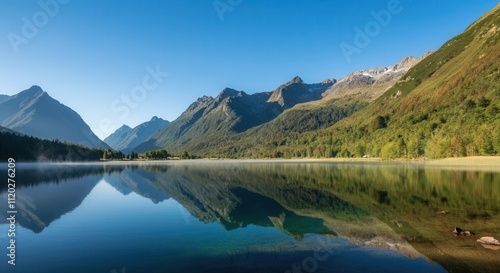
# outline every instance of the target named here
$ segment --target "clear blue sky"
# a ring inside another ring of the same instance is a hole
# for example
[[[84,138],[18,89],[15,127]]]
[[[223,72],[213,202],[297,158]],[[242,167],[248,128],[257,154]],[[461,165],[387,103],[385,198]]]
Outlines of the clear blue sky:
[[[5,0],[0,2],[0,94],[15,94],[35,84],[39,85],[53,97],[78,112],[100,138],[112,133],[109,127],[117,128],[123,124],[133,127],[155,115],[173,121],[194,101],[203,95],[216,96],[225,86],[250,93],[270,91],[297,75],[302,77],[305,82],[314,83],[329,78],[339,78],[355,70],[390,65],[409,55],[418,56],[429,50],[437,49],[446,41],[461,32],[474,21],[498,4],[498,0],[400,0],[401,13],[393,14],[389,23],[378,31],[367,45],[347,61],[340,46],[343,42],[354,45],[355,27],[362,29],[375,20],[370,11],[387,10],[391,0],[287,0],[165,0],[135,1],[59,0],[56,8],[54,0],[28,1]],[[149,92],[139,93],[141,101],[132,101],[135,108],[129,105],[126,113],[120,97],[130,95],[134,87],[142,85],[148,66],[169,73],[157,87],[153,78],[148,79]],[[48,12],[39,3],[48,3]],[[30,23],[38,31],[33,35]]]

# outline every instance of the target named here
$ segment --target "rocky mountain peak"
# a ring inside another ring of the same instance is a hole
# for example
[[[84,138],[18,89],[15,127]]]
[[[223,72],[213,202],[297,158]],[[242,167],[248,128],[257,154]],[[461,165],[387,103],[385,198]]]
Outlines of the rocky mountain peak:
[[[204,96],[199,98],[188,107],[184,113],[190,112],[196,109],[201,106],[206,105],[207,105],[214,100],[214,98],[210,96]]]
[[[389,69],[393,71],[403,70],[407,70],[413,66],[418,62],[418,59],[412,56],[407,56],[409,57],[406,57],[402,60],[394,65],[388,68]]]
[[[406,57],[395,64],[391,66],[374,68],[370,69],[366,69],[354,72],[340,79],[337,83],[347,82],[358,81],[360,80],[366,82],[373,82],[366,79],[367,78],[372,78],[373,80],[377,80],[383,77],[387,77],[387,74],[396,73],[403,73],[407,71],[416,64],[423,59],[432,53],[432,51],[426,53],[419,58],[414,58],[416,57],[410,56]]]
[[[24,98],[33,99],[37,98],[46,92],[43,91],[42,88],[36,85],[34,85],[27,89],[21,92],[16,95],[15,96],[19,98]]]
[[[373,99],[379,96],[394,84],[396,80],[406,73],[408,70],[432,53],[432,51],[430,51],[418,58],[411,56],[406,57],[395,64],[391,66],[360,70],[352,73],[342,78],[334,85],[321,95],[324,97],[335,96],[341,96],[357,94],[358,96],[361,94],[369,99]],[[374,86],[378,88],[369,88]],[[372,91],[376,89],[376,93]]]
[[[327,79],[321,82],[321,84],[326,85],[332,85],[336,83],[337,81],[338,80],[331,78],[333,79]]]
[[[130,126],[123,124],[125,125],[123,125],[118,129],[116,130],[119,131],[128,131],[132,129]]]
[[[216,98],[217,101],[223,100],[228,97],[234,97],[239,95],[242,91],[238,91],[230,88],[226,88],[221,91],[221,92]]]
[[[302,79],[298,76],[295,76],[294,78],[285,84],[285,85],[298,84],[302,84],[304,83]]]
[[[29,88],[30,89],[24,90],[26,91],[33,94],[43,93],[44,92],[41,87],[37,85],[34,85]]]
[[[38,86],[34,85],[30,88],[10,97],[1,103],[0,112],[0,125],[27,135],[50,140],[57,139],[94,148],[100,147],[105,148],[110,148],[96,136],[78,113],[51,97]]]

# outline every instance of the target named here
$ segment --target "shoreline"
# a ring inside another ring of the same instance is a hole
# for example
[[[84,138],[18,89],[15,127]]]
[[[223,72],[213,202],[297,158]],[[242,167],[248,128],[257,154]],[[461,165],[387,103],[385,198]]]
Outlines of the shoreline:
[[[500,156],[477,156],[473,157],[450,158],[436,159],[429,159],[424,161],[423,159],[393,159],[371,158],[308,158],[286,159],[217,159],[213,158],[197,159],[156,160],[109,160],[78,162],[19,162],[23,164],[66,164],[70,165],[77,164],[140,164],[163,163],[244,163],[364,163],[397,164],[407,164],[421,166],[450,167],[498,167],[500,170]]]
[[[100,162],[107,164],[162,164],[166,163],[177,164],[198,163],[207,164],[230,164],[247,163],[251,164],[270,163],[351,163],[362,164],[366,163],[381,164],[393,164],[408,165],[422,167],[428,167],[451,168],[470,169],[495,170],[500,171],[500,156],[476,156],[474,157],[451,158],[435,159],[428,159],[424,161],[423,159],[393,159],[371,158],[310,158],[280,159],[271,158],[263,159],[220,159],[214,158],[192,159],[164,160],[148,160],[126,161],[114,161]]]

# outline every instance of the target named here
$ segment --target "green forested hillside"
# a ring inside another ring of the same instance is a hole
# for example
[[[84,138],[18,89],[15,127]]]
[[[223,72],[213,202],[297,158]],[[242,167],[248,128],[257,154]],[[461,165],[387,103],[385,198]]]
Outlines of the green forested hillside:
[[[369,103],[365,100],[357,100],[350,98],[332,99],[325,102],[319,102],[308,104],[300,105],[286,111],[273,120],[269,122],[239,134],[214,134],[197,139],[196,138],[182,148],[200,155],[211,157],[254,158],[277,157],[307,157],[312,155],[312,151],[308,147],[302,146],[299,141],[304,133],[327,128],[346,117],[365,107]],[[285,154],[279,147],[290,143],[298,143],[293,149],[287,150]],[[333,156],[333,154],[325,154],[325,156]]]
[[[475,23],[462,34],[445,43],[439,50],[411,69],[396,85],[366,108],[329,129],[304,136],[301,140],[310,140],[307,144],[314,147],[331,145],[338,156],[361,156],[365,154],[390,158],[429,156],[433,158],[459,156],[490,155],[500,154],[500,43],[500,11],[498,7]]]
[[[6,161],[9,158],[13,158],[17,161],[85,161],[98,161],[103,157],[104,149],[92,149],[78,145],[66,143],[63,143],[57,140],[45,140],[29,136],[22,135],[16,132],[10,131],[2,132],[3,127],[0,127],[0,150],[0,160]]]
[[[366,155],[374,157],[393,158],[416,158],[424,156],[433,158],[500,154],[500,8],[497,7],[470,26],[464,33],[448,41],[437,51],[412,68],[390,89],[362,110],[328,128],[322,128],[296,136],[292,133],[280,130],[274,135],[256,134],[244,141],[230,143],[217,151],[229,156],[266,157],[358,157]],[[307,127],[304,123],[309,121],[299,119],[299,123]]]

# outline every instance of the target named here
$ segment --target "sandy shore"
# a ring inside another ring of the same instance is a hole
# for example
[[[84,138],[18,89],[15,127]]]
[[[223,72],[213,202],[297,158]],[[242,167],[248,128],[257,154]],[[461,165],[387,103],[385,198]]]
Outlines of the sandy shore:
[[[381,163],[402,163],[421,164],[437,166],[496,166],[500,167],[500,156],[478,157],[451,158],[437,159],[429,159],[424,161],[423,159],[415,160],[406,160],[402,159],[396,160],[389,160],[378,158],[339,158],[311,159],[307,158],[301,159],[200,159],[196,161],[233,162],[363,162],[372,163],[376,162]]]
[[[495,156],[487,157],[477,157],[454,158],[450,158],[431,160],[429,161],[425,164],[436,165],[461,166],[496,166],[500,167],[500,157],[493,157]]]
[[[475,157],[455,158],[435,159],[425,160],[421,159],[417,160],[389,160],[378,158],[335,158],[315,159],[311,158],[297,159],[205,159],[183,160],[157,160],[149,161],[145,160],[129,161],[118,161],[82,162],[59,162],[63,164],[76,165],[86,164],[90,165],[95,164],[118,165],[128,164],[132,165],[167,164],[190,164],[194,163],[205,164],[225,164],[252,163],[256,164],[263,163],[346,163],[363,163],[386,164],[406,164],[416,166],[425,166],[452,169],[476,169],[483,170],[500,171],[500,156],[492,156],[490,157]]]

